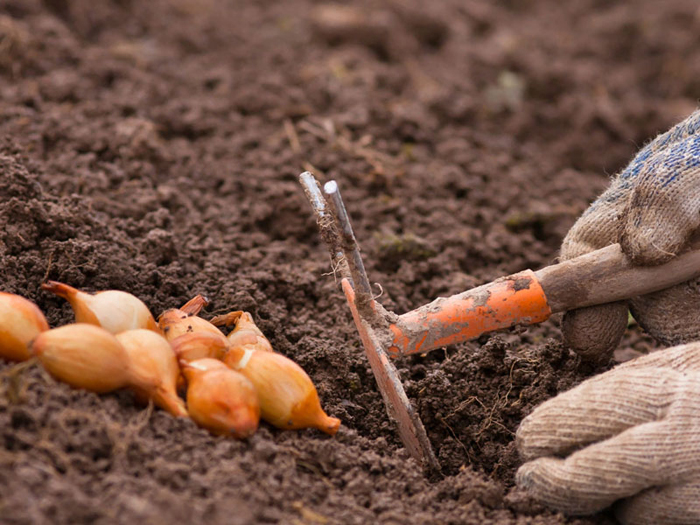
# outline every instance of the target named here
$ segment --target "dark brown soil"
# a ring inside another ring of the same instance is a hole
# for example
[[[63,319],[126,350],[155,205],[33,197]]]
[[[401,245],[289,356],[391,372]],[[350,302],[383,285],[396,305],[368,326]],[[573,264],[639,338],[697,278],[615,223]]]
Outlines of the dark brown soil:
[[[336,34],[312,25],[313,1],[123,0],[2,0],[0,24],[0,288],[36,300],[54,327],[72,320],[68,305],[38,289],[47,277],[91,290],[118,288],[137,294],[156,314],[202,292],[212,300],[207,315],[240,308],[250,310],[277,350],[299,362],[316,382],[327,413],[342,418],[342,431],[333,439],[316,431],[284,432],[265,426],[247,443],[214,437],[187,421],[135,405],[130,393],[96,396],[56,383],[37,367],[0,365],[0,522],[5,523],[402,523],[505,524],[614,523],[608,515],[570,520],[541,508],[512,486],[518,462],[512,434],[532,407],[594,373],[563,347],[555,320],[529,330],[501,334],[398,363],[408,394],[419,409],[443,469],[443,479],[428,479],[403,450],[385,411],[344,301],[329,271],[328,258],[296,178],[305,168],[340,182],[371,280],[383,285],[382,303],[398,313],[518,270],[554,262],[561,239],[581,211],[643,142],[692,111],[700,89],[700,13],[694,0],[614,2],[591,0],[577,2],[525,1],[357,2],[372,27]],[[654,344],[633,330],[625,346],[644,351]]]

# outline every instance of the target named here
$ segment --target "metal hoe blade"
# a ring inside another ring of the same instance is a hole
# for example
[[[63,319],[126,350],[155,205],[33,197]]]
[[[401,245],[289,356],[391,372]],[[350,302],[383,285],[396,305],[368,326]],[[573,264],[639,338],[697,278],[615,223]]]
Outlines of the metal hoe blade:
[[[317,220],[321,235],[328,247],[334,271],[338,271],[342,277],[342,286],[367,356],[389,415],[397,424],[400,436],[405,447],[414,458],[431,471],[439,472],[439,465],[433,451],[422,422],[407,397],[395,366],[389,359],[383,346],[372,327],[380,318],[375,314],[378,306],[372,297],[370,285],[366,275],[358,246],[337,183],[333,180],[324,185],[324,192],[330,201],[331,207],[320,189],[317,180],[310,172],[305,172],[300,175],[300,181],[309,200]]]

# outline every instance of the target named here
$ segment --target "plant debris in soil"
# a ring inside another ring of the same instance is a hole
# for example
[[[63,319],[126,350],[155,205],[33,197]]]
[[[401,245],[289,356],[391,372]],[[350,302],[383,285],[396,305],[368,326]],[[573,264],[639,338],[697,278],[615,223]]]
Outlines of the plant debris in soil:
[[[561,345],[557,322],[504,333],[397,362],[406,389],[424,421],[445,475],[431,480],[404,451],[385,409],[296,176],[305,169],[340,182],[371,281],[383,285],[382,305],[399,313],[508,274],[553,263],[566,230],[641,144],[693,111],[700,89],[699,13],[693,0],[613,2],[474,2],[360,1],[347,8],[307,0],[226,2],[211,0],[1,0],[0,5],[0,278],[3,290],[35,300],[54,327],[71,321],[70,307],[38,288],[48,278],[89,290],[122,289],[138,295],[156,315],[200,293],[210,298],[209,316],[236,309],[249,310],[276,350],[301,364],[318,387],[324,410],[344,423],[335,439],[316,431],[284,432],[265,425],[248,441],[225,440],[152,407],[137,407],[130,393],[99,396],[60,385],[34,365],[0,364],[0,479],[3,524],[168,522],[323,524],[327,523],[574,524],[615,523],[609,514],[570,519],[539,506],[512,485],[518,459],[512,440],[519,423],[536,405],[596,373]],[[631,326],[624,354],[648,351],[655,344]]]

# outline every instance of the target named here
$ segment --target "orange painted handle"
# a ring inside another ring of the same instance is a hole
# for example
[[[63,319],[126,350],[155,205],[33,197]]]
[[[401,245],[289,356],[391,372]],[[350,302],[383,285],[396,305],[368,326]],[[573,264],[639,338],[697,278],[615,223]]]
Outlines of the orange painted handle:
[[[386,351],[393,357],[417,353],[424,353],[437,348],[475,338],[485,333],[518,325],[527,325],[539,323],[549,318],[552,313],[543,290],[534,272],[527,270],[448,298],[439,298],[429,304],[400,316],[397,322],[390,324],[389,328],[393,334],[393,343]]]

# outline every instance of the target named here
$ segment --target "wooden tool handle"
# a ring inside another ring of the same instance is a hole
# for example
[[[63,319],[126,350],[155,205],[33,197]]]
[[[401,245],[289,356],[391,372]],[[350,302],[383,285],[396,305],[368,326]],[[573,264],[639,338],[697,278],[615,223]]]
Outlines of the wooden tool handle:
[[[691,250],[662,265],[644,267],[635,265],[624,255],[618,243],[568,261],[546,267],[536,272],[527,270],[447,298],[439,298],[428,304],[399,316],[389,314],[386,320],[389,328],[384,337],[388,341],[386,350],[391,357],[426,352],[444,346],[475,338],[485,333],[517,325],[529,325],[544,321],[553,313],[613,302],[661,290],[700,276],[700,243],[691,243]]]
[[[636,266],[624,255],[619,244],[614,244],[579,257],[543,268],[535,273],[546,296],[549,305],[553,313],[613,302],[655,292],[700,276],[700,242],[693,242],[691,246],[692,250],[677,256],[667,263],[656,266]]]
[[[391,343],[386,350],[390,356],[404,355],[425,352],[451,344],[475,338],[485,333],[522,324],[526,325],[538,323],[547,319],[552,313],[545,294],[534,273],[530,269],[447,298],[439,298],[428,304],[390,320],[389,326]]]

